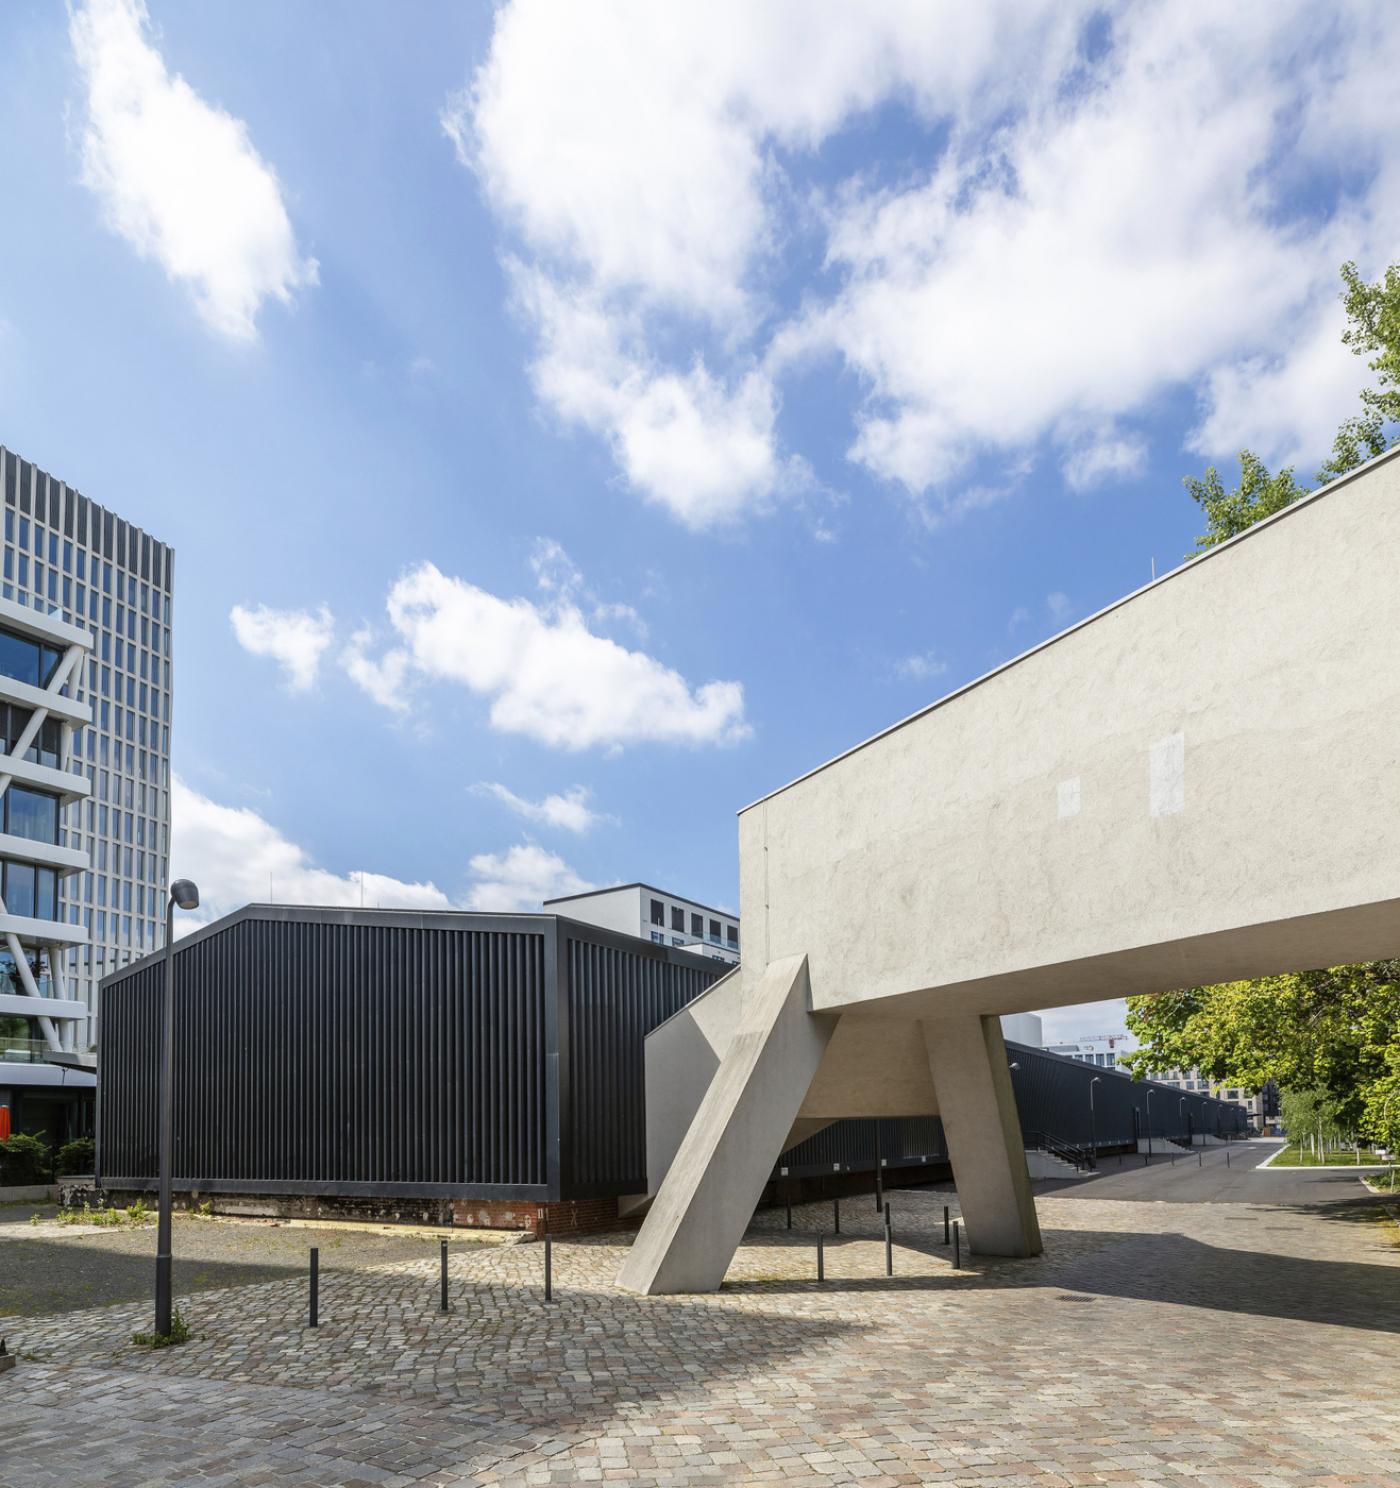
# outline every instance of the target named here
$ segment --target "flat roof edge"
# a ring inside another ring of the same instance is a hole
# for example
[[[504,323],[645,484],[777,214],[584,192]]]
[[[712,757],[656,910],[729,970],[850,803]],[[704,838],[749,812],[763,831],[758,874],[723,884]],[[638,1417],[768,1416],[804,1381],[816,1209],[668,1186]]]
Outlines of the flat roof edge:
[[[1400,458],[1400,445],[1396,445],[1255,523],[1234,536],[1183,561],[1168,572],[1111,602],[1103,608],[977,677],[745,805],[736,812],[740,816],[983,685],[1152,590],[1196,568],[1202,562],[1212,558],[1393,459]]]

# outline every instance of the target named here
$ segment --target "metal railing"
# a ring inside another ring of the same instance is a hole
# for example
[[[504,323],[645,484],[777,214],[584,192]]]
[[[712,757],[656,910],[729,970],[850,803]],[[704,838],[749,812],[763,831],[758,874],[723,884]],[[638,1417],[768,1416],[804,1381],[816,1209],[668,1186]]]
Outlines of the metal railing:
[[[1023,1141],[1027,1148],[1041,1151],[1073,1165],[1076,1171],[1093,1171],[1096,1167],[1096,1158],[1091,1149],[1074,1144],[1045,1131],[1023,1131]]]

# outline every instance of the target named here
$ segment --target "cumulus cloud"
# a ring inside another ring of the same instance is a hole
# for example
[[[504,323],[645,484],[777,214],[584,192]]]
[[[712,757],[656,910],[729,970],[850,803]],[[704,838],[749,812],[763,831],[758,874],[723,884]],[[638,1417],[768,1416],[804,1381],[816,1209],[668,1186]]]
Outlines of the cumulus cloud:
[[[925,652],[904,657],[894,663],[893,668],[896,675],[905,679],[923,681],[945,674],[948,670],[948,663],[933,652]]]
[[[1013,459],[1048,442],[1075,489],[1132,476],[1145,458],[1140,438],[1112,431],[1176,388],[1196,391],[1203,405],[1194,445],[1209,454],[1251,439],[1273,454],[1325,449],[1365,372],[1335,347],[1337,265],[1348,256],[1373,272],[1400,235],[1400,37],[1384,6],[1161,7],[996,3],[958,8],[896,3],[860,8],[730,2],[572,7],[517,0],[498,9],[489,56],[442,121],[508,234],[518,298],[538,337],[533,380],[542,403],[606,441],[629,484],[694,528],[728,522],[771,504],[811,477],[777,430],[784,378],[816,357],[853,372],[851,460],[912,493],[933,518],[973,512],[996,483],[958,493],[957,479],[978,458]],[[870,168],[815,196],[801,174],[853,119],[894,105],[924,137],[895,183]],[[776,308],[810,258],[814,230],[825,250],[819,267],[794,282],[801,309],[785,318]]]
[[[315,684],[322,655],[332,642],[335,620],[324,603],[315,610],[279,610],[263,605],[252,608],[235,605],[229,615],[238,643],[252,654],[274,658],[283,668],[285,684],[292,692],[305,692]]]
[[[174,875],[192,878],[201,888],[201,906],[196,916],[179,916],[182,925],[206,923],[253,901],[328,906],[440,909],[455,907],[448,895],[431,882],[409,882],[375,871],[357,869],[342,874],[316,866],[310,855],[255,810],[218,804],[176,777],[172,786],[171,811],[172,828],[171,867]]]
[[[157,260],[169,277],[191,289],[200,315],[212,329],[234,340],[253,340],[260,306],[269,298],[289,304],[296,289],[316,283],[318,265],[299,251],[275,171],[254,148],[245,122],[206,102],[180,75],[171,75],[151,38],[148,12],[141,0],[88,0],[71,11],[70,39],[86,92],[86,115],[81,136],[82,179],[100,200],[108,224],[143,257]]]
[[[197,912],[176,917],[181,934],[254,902],[322,906],[433,910],[538,910],[544,898],[591,888],[563,859],[527,842],[500,854],[482,853],[469,858],[466,893],[456,899],[431,881],[407,881],[377,871],[353,869],[342,874],[316,865],[309,853],[253,809],[219,804],[176,777],[172,786],[172,873],[193,879],[201,888],[201,905]]]
[[[732,743],[748,735],[741,683],[713,680],[693,689],[679,673],[641,650],[631,650],[592,629],[572,587],[548,591],[540,604],[526,598],[504,599],[423,562],[392,585],[385,608],[397,642],[377,657],[369,655],[370,634],[360,631],[343,660],[349,674],[375,700],[400,711],[406,707],[406,687],[417,678],[455,683],[490,701],[490,723],[501,732],[526,735],[551,746],[573,749],[651,741],[701,744]]]
[[[1071,450],[1062,463],[1062,471],[1067,485],[1075,491],[1086,491],[1111,480],[1128,479],[1141,473],[1145,466],[1148,452],[1146,442],[1139,438],[1104,434],[1087,440]]]
[[[607,819],[589,805],[591,793],[587,787],[578,784],[562,793],[549,794],[536,802],[520,796],[499,782],[481,782],[474,789],[479,793],[493,798],[527,820],[581,834]]]
[[[470,870],[477,881],[468,892],[467,907],[474,910],[499,912],[538,911],[545,899],[586,891],[594,886],[574,872],[561,858],[533,844],[515,845],[503,854],[478,854],[470,859]]]

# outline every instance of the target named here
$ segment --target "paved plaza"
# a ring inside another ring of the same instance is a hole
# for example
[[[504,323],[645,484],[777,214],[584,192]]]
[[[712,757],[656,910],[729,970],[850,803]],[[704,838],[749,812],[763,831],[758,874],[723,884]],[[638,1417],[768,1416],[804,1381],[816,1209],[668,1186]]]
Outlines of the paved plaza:
[[[797,1485],[1191,1483],[1210,1488],[1400,1484],[1400,1233],[1350,1175],[1274,1175],[1251,1168],[1270,1149],[1254,1143],[1222,1180],[1223,1152],[1207,1153],[1195,1179],[1219,1191],[1209,1203],[1183,1192],[1193,1157],[1155,1175],[1138,1162],[1039,1198],[1047,1254],[1031,1262],[967,1258],[957,1272],[942,1239],[942,1208],[956,1197],[933,1189],[892,1192],[896,1275],[890,1280],[872,1200],[842,1202],[842,1237],[827,1244],[825,1285],[816,1284],[815,1235],[832,1227],[830,1204],[760,1214],[719,1295],[640,1299],[613,1286],[626,1236],[555,1244],[556,1304],[542,1301],[542,1245],[453,1245],[450,1314],[437,1313],[437,1245],[345,1244],[323,1270],[320,1329],[305,1328],[305,1276],[292,1273],[187,1295],[193,1342],[153,1354],[131,1346],[131,1331],[150,1325],[145,1301],[2,1322],[20,1364],[4,1378],[0,1484],[12,1488],[44,1485],[758,1483]],[[24,1225],[0,1225],[0,1247],[39,1236],[61,1272],[73,1247],[102,1241]],[[177,1250],[224,1226],[191,1220],[176,1226]],[[283,1257],[315,1232],[277,1229]],[[1172,1201],[1137,1195],[1159,1179]]]

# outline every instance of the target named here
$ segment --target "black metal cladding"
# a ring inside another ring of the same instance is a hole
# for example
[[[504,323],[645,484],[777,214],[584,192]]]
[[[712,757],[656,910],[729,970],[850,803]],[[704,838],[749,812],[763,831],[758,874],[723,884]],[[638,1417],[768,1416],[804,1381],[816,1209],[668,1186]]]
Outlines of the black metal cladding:
[[[724,974],[725,965],[546,916],[427,914],[252,907],[181,942],[176,948],[175,1184],[204,1191],[443,1197],[579,1197],[644,1189],[643,1041],[645,1033]],[[99,1171],[108,1184],[148,1186],[155,1176],[161,959],[153,956],[104,981],[99,1084]]]
[[[681,952],[689,964],[636,953],[612,943],[602,943],[573,925],[562,928],[566,959],[569,1036],[568,1112],[574,1197],[643,1192],[647,1189],[644,1093],[644,1043],[646,1034],[684,1007],[731,968]]]
[[[1046,1133],[1068,1144],[1088,1148],[1092,1136],[1100,1148],[1128,1146],[1149,1134],[1148,1114],[1150,1093],[1151,1134],[1158,1139],[1243,1132],[1248,1124],[1245,1111],[1237,1105],[1197,1093],[1188,1093],[1156,1082],[1131,1080],[1124,1074],[1008,1041],[1008,1055],[1019,1067],[1011,1072],[1022,1130],[1026,1133]],[[1094,1108],[1091,1121],[1089,1098],[1092,1084]]]

